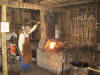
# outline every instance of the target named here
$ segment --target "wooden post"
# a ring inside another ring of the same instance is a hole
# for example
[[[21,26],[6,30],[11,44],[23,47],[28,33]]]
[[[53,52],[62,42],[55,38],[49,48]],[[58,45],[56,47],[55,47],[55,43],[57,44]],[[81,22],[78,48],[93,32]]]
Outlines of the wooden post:
[[[6,43],[6,33],[4,32],[2,32],[2,55],[3,67],[3,75],[8,75],[8,71],[7,62],[7,56]],[[6,5],[2,5],[2,22],[6,22]]]
[[[41,10],[40,13],[41,25],[41,39],[39,44],[39,48],[44,48],[44,43],[45,45],[47,35],[46,31],[47,25],[46,25],[44,17],[46,13],[45,10]]]
[[[40,14],[41,26],[41,38],[39,44],[39,49],[37,51],[37,65],[40,67],[44,68],[46,65],[45,60],[43,59],[44,51],[41,49],[45,49],[44,48],[46,41],[47,33],[46,32],[47,24],[45,22],[45,18],[44,17],[46,13],[45,10],[40,10]],[[45,65],[43,65],[44,63]]]

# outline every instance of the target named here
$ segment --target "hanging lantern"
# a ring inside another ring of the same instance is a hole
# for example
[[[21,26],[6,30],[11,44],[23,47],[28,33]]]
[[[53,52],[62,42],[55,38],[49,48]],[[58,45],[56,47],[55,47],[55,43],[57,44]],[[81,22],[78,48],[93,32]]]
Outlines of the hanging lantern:
[[[61,51],[63,47],[63,43],[60,41],[56,39],[49,39],[46,44],[45,46],[45,50],[51,53],[59,53]]]

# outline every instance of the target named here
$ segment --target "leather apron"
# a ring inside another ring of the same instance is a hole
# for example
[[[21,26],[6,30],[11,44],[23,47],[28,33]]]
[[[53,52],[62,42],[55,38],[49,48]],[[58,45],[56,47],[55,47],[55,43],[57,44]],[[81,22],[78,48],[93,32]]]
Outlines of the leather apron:
[[[31,38],[27,37],[25,38],[25,42],[23,46],[23,50],[24,62],[25,64],[29,64],[32,60],[32,50],[30,50],[30,39]]]

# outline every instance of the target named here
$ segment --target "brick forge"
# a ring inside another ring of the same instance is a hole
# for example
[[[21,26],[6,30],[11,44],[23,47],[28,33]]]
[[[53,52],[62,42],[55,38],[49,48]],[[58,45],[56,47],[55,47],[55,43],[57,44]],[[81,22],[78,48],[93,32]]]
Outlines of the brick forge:
[[[38,49],[37,52],[37,64],[38,66],[47,70],[53,73],[61,73],[62,69],[62,52],[56,53],[58,54],[52,53],[53,54],[46,52],[48,51],[44,51],[40,49]]]
[[[38,66],[47,70],[54,73],[59,74],[61,73],[62,69],[62,68],[63,54],[61,49],[63,48],[60,48],[64,46],[63,45],[60,41],[53,39],[54,40],[50,39],[47,41],[47,45],[46,43],[44,50],[38,49],[37,52],[37,64]],[[54,45],[54,49],[53,46],[52,45]]]

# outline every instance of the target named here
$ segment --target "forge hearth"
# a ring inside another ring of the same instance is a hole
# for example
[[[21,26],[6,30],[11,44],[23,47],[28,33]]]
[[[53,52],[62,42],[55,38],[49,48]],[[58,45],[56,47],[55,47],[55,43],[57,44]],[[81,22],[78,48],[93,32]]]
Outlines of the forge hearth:
[[[60,53],[58,52],[62,51],[63,47],[63,43],[60,41],[56,39],[49,39],[46,44],[45,47],[45,51],[49,52],[50,53]]]
[[[40,67],[50,71],[50,72],[57,73],[61,73],[62,69],[62,64],[63,52],[62,54],[63,47],[63,43],[60,41],[56,39],[49,39],[44,46],[46,46],[44,48],[46,49],[41,50],[41,48],[37,50],[37,57],[38,55],[37,60],[37,65]]]

